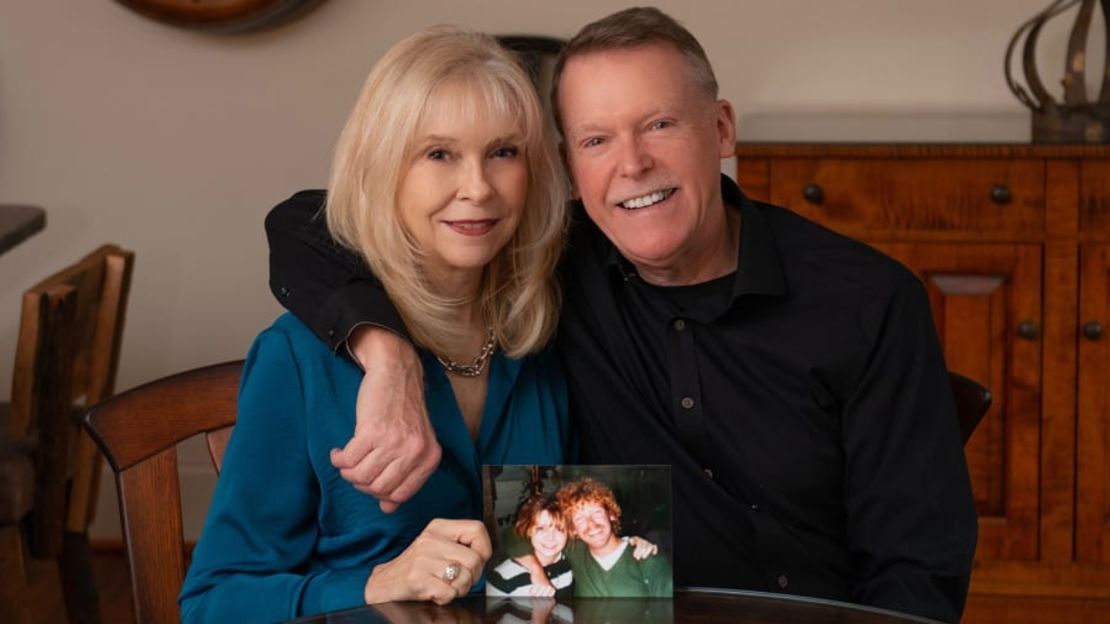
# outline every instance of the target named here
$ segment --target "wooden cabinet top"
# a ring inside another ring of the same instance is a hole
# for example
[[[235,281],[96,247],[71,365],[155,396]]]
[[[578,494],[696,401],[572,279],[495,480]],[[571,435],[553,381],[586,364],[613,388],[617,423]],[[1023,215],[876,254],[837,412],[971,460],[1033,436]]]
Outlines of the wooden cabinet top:
[[[1011,112],[968,112],[908,113],[886,112],[796,113],[761,113],[743,114],[739,117],[737,155],[742,158],[958,158],[1110,159],[1110,145],[1052,145],[1031,143],[1031,121],[1027,111]]]
[[[1110,145],[1066,145],[1003,143],[992,144],[976,143],[859,143],[837,142],[820,143],[784,142],[749,143],[739,142],[735,151],[739,158],[967,158],[1041,158],[1064,159],[1110,159]]]

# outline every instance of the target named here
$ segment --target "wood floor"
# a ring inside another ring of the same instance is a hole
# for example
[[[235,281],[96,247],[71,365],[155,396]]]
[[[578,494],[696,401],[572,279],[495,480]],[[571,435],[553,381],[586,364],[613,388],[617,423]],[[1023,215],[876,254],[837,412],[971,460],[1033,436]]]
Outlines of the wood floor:
[[[1022,623],[1087,624],[1110,622],[1110,600],[1030,599],[999,597],[971,596],[963,620],[965,624],[996,623],[1018,624]],[[119,551],[102,551],[94,554],[93,561],[103,623],[134,624],[129,574],[125,556]],[[38,610],[31,622],[37,624],[65,624],[66,620],[56,570],[51,564],[35,562],[30,572],[35,586],[33,603]]]
[[[101,620],[104,624],[134,624],[135,620],[132,604],[128,566],[124,554],[119,551],[93,554],[93,567],[100,604]],[[35,606],[31,620],[32,624],[67,624],[66,616],[56,567],[53,563],[32,560],[28,572],[32,595],[31,604]]]

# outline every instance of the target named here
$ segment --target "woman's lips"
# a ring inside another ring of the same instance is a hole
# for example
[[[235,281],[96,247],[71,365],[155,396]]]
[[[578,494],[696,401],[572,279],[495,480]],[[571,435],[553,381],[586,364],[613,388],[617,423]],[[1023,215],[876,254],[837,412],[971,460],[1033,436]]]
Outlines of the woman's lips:
[[[445,221],[444,223],[454,231],[465,236],[481,236],[490,233],[498,221],[497,219],[485,219],[483,220],[463,220]]]

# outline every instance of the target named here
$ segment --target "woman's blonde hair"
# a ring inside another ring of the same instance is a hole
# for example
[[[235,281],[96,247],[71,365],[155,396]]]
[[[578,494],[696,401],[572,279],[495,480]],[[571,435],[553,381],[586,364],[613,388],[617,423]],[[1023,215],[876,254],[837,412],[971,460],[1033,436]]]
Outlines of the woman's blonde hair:
[[[488,35],[439,25],[411,35],[392,47],[371,71],[339,139],[332,166],[326,213],[328,226],[334,238],[363,257],[394,303],[416,343],[442,355],[460,330],[451,309],[467,302],[433,293],[422,269],[422,253],[398,213],[396,195],[410,163],[429,102],[448,87],[460,87],[475,100],[465,113],[501,115],[516,120],[529,173],[526,203],[516,233],[483,271],[478,304],[504,352],[514,358],[540,349],[554,334],[560,301],[555,269],[563,249],[566,226],[566,185],[552,146],[550,126],[531,81],[516,59]]]

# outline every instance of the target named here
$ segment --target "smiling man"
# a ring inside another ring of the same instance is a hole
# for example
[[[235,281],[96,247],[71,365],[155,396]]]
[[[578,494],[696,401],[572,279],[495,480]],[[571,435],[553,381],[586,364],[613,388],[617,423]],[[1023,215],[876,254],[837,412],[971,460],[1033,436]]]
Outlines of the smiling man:
[[[711,586],[787,592],[863,603],[950,621],[958,621],[965,600],[976,539],[976,515],[947,373],[923,287],[911,272],[878,252],[777,207],[750,200],[718,168],[735,144],[735,111],[719,96],[715,76],[702,47],[684,27],[656,9],[634,7],[589,24],[570,40],[556,65],[553,99],[575,197],[581,206],[563,266],[564,309],[557,344],[564,362],[584,463],[671,465],[674,482],[674,575],[678,586]],[[424,415],[418,360],[393,309],[360,262],[331,245],[318,213],[323,193],[298,195],[274,209],[266,222],[271,244],[271,286],[280,301],[336,349],[346,345],[357,360],[396,364],[369,369],[362,385],[355,438],[332,458],[344,477],[390,510],[414,494],[439,460],[438,446]]]
[[[575,574],[574,596],[579,597],[670,597],[673,592],[671,567],[665,557],[659,555],[638,559],[633,556],[634,547],[628,538],[622,538],[619,533],[621,510],[611,489],[605,485],[589,478],[584,478],[567,485],[559,490],[557,497],[577,541],[567,546],[567,555]]]

